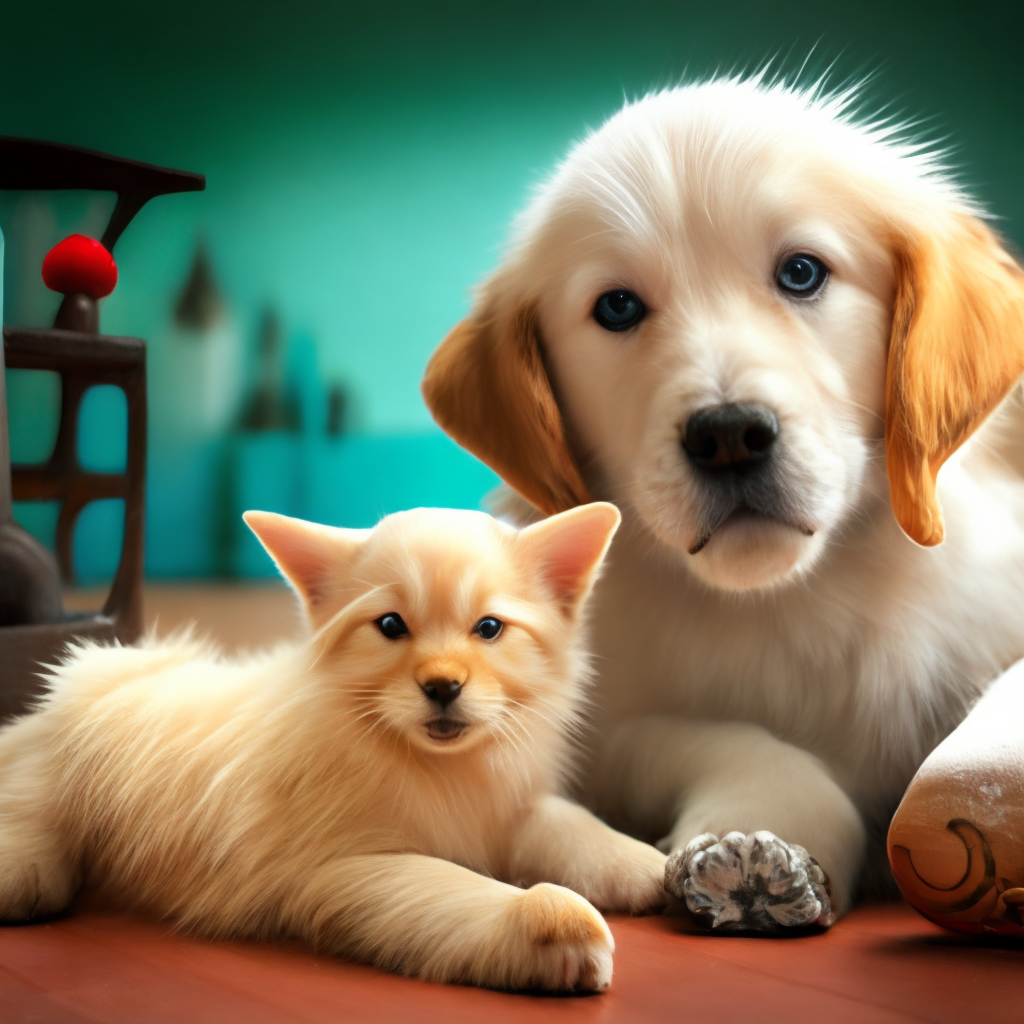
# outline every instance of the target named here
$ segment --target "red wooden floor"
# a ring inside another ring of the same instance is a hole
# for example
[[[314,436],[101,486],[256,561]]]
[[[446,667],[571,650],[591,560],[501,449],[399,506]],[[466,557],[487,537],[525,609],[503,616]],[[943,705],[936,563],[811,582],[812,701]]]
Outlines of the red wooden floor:
[[[1024,948],[992,946],[942,933],[904,906],[865,907],[851,914],[829,933],[778,941],[685,934],[668,918],[612,919],[617,946],[613,987],[605,995],[569,998],[516,995],[426,984],[317,956],[297,946],[195,941],[170,934],[165,926],[89,910],[50,924],[0,927],[0,1020],[5,1024],[76,1024],[94,1022],[145,1024],[250,1024],[421,1021],[530,1024],[534,1022],[707,1021],[716,1024],[821,1021],[831,1024],[919,1022],[1013,1024],[1024,1023]]]

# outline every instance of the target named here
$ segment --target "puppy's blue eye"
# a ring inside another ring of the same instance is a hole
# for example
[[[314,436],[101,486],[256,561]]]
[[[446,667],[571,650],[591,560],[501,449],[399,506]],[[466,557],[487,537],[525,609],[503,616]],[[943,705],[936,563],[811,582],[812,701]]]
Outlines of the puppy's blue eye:
[[[816,257],[806,254],[797,254],[787,259],[779,269],[776,280],[780,288],[789,293],[802,297],[808,297],[817,293],[826,282],[829,272],[826,266]]]
[[[493,640],[501,633],[504,625],[501,621],[493,617],[484,617],[475,626],[473,631],[479,635],[485,640]]]
[[[388,613],[374,621],[382,635],[390,640],[394,640],[409,634],[409,630],[400,615],[396,613]]]
[[[601,327],[609,331],[616,332],[624,331],[638,324],[646,314],[646,310],[640,299],[630,291],[623,289],[617,289],[603,294],[598,298],[593,311],[594,318]]]

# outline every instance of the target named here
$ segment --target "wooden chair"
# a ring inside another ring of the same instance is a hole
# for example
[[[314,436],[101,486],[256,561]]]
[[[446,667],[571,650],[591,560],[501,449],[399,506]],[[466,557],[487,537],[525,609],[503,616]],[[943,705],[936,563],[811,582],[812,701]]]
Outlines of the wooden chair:
[[[146,452],[146,351],[144,341],[99,334],[97,298],[79,291],[66,294],[53,328],[4,327],[0,356],[0,720],[20,712],[41,690],[40,664],[53,660],[68,642],[77,639],[130,642],[141,632],[144,537],[144,491]],[[77,148],[35,140],[0,137],[0,189],[81,189],[116,192],[118,201],[100,242],[109,252],[141,206],[156,196],[204,189],[204,177]],[[124,534],[118,566],[103,609],[88,614],[66,612],[60,598],[60,584],[74,581],[74,528],[82,509],[92,501],[114,498],[124,500]],[[61,380],[60,420],[53,452],[43,464],[10,466],[4,375],[4,363],[12,368],[55,371]],[[84,470],[78,456],[78,418],[83,397],[90,387],[105,384],[121,388],[127,400],[128,434],[126,466],[122,473],[98,473]],[[59,501],[55,560],[13,521],[12,501]]]

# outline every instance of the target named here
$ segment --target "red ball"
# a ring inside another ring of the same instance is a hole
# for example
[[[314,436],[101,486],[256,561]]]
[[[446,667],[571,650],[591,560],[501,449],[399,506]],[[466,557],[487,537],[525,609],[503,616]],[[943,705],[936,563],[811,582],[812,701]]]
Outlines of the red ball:
[[[62,294],[83,293],[95,299],[109,295],[114,289],[118,277],[117,266],[110,252],[98,241],[79,234],[74,234],[66,238],[51,249],[44,259],[42,266],[42,276],[45,284],[49,289]]]

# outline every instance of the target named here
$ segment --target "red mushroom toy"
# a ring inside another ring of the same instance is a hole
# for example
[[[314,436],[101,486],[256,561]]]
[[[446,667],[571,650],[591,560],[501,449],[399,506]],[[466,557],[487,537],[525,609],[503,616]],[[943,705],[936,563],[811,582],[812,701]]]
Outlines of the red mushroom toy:
[[[98,333],[98,317],[97,300],[110,294],[117,283],[117,266],[110,252],[98,241],[79,234],[75,234],[66,238],[51,249],[43,261],[42,270],[43,281],[48,288],[65,296],[55,323],[55,327],[92,333]]]

